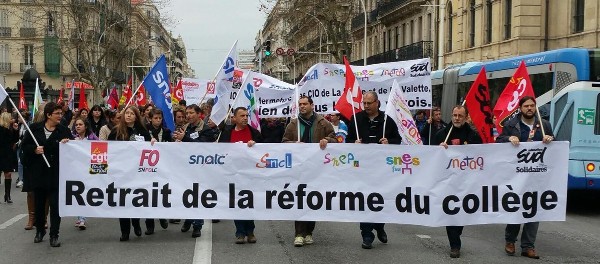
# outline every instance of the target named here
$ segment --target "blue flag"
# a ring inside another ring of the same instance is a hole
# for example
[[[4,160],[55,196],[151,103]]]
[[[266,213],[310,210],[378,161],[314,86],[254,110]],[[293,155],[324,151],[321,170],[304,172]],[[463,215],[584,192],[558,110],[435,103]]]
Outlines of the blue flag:
[[[163,121],[172,132],[175,131],[175,125],[173,116],[171,91],[170,90],[168,73],[166,59],[163,54],[157,61],[143,81],[143,86],[145,87],[146,91],[151,97],[156,107],[163,111]]]

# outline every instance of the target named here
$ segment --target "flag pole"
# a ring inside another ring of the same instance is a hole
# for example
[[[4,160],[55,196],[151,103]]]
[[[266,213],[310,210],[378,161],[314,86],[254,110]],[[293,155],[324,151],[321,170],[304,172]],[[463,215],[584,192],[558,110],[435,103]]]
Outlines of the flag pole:
[[[216,88],[216,79],[219,73],[225,64],[227,60],[226,58],[223,63],[220,67],[212,81],[212,83],[215,83],[215,90]],[[236,40],[230,49],[228,55],[230,54],[233,49],[233,47],[235,47],[238,41],[239,40]],[[205,98],[208,92],[208,88],[205,93],[202,98],[201,97],[200,104],[201,104]],[[235,70],[235,64],[234,66],[234,72]]]
[[[448,139],[451,133],[454,126],[451,124],[449,131],[444,141],[443,141],[444,143],[447,142]],[[466,100],[463,100],[462,104],[460,105],[463,106],[464,106],[466,102]]]
[[[360,136],[359,134],[357,122],[356,117],[355,109],[353,104],[351,104],[352,111],[353,113],[353,117],[355,125],[356,135],[358,140],[360,140]],[[385,124],[384,125],[384,130],[385,128]],[[351,101],[354,102],[354,100]],[[387,120],[387,118],[384,119]],[[385,121],[383,122],[385,123]]]
[[[143,84],[143,83],[144,82],[140,83],[134,92],[131,96],[129,100],[124,108],[124,109],[128,107],[131,103],[131,102],[135,96],[136,94],[139,90]]]
[[[299,87],[300,86],[296,85],[295,92],[295,96],[296,98],[295,103],[296,111],[295,111],[297,122],[297,138],[299,142],[301,138],[300,135],[300,129],[299,114],[300,116],[299,109]]]
[[[26,121],[21,114],[20,111],[17,110],[16,112],[23,122],[23,123],[28,131],[37,147],[39,147],[40,146],[37,140],[28,126]],[[48,161],[46,156],[43,153],[41,154],[48,168],[50,168],[51,167]],[[9,96],[7,96],[12,106],[16,109],[18,109],[12,100]],[[0,89],[1,87],[4,91],[4,89],[0,84]]]
[[[542,134],[542,138],[546,136],[546,135],[543,125],[541,116],[539,112],[539,108],[536,103],[536,112],[539,122],[541,129]]]

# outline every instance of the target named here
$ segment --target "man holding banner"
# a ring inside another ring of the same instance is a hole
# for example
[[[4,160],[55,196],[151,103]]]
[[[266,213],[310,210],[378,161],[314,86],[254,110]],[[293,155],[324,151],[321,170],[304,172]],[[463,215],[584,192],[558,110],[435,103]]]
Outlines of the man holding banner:
[[[447,149],[449,144],[450,145],[482,144],[482,140],[478,134],[470,125],[466,123],[468,112],[466,108],[462,105],[458,105],[453,108],[452,115],[452,126],[448,126],[437,133],[432,145],[441,145]],[[461,240],[460,235],[461,237],[464,226],[446,226],[447,234],[451,249],[450,256],[452,258],[460,258]]]
[[[396,123],[382,111],[379,110],[380,104],[377,93],[370,91],[362,96],[363,111],[356,113],[349,122],[348,133],[346,140],[348,143],[381,144],[401,144],[402,138],[399,134]],[[362,238],[362,248],[367,249],[371,249],[375,237],[373,230],[377,230],[377,238],[383,243],[387,243],[388,239],[384,227],[385,223],[360,223],[360,227]],[[386,135],[383,135],[385,129]],[[355,126],[357,123],[358,129]],[[358,136],[355,132],[358,131]],[[384,128],[384,123],[386,127]]]
[[[511,145],[518,146],[519,142],[542,141],[547,144],[554,140],[551,124],[548,121],[541,119],[541,127],[540,124],[540,119],[536,118],[537,111],[536,102],[534,98],[530,96],[526,96],[519,100],[519,108],[520,112],[514,118],[507,120],[501,134],[495,141],[499,143],[504,142],[511,142]],[[529,258],[540,259],[536,252],[534,243],[536,239],[539,222],[528,222],[523,225],[523,230],[521,236],[521,247],[522,251],[521,255]],[[519,224],[507,224],[505,231],[505,237],[506,243],[505,248],[505,252],[511,256],[515,254],[515,244],[521,225]]]
[[[282,141],[284,143],[319,143],[321,149],[325,149],[328,143],[336,143],[337,141],[333,127],[323,116],[314,112],[314,103],[311,97],[305,96],[301,96],[298,101],[299,114],[297,119],[292,119],[286,128]],[[310,245],[314,243],[312,235],[317,222],[313,221],[295,221],[295,234],[294,247],[301,247],[304,245]]]

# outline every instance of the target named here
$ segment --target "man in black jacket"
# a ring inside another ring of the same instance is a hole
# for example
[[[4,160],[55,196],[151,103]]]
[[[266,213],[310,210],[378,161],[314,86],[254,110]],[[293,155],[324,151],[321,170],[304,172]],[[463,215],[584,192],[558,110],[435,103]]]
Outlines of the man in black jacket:
[[[451,145],[481,144],[482,140],[476,131],[466,122],[468,114],[467,110],[464,106],[458,105],[453,108],[452,115],[452,125],[448,126],[437,133],[434,139],[433,145],[441,145],[447,149],[449,144]],[[464,226],[447,226],[446,229],[451,249],[450,256],[452,258],[460,258],[461,241],[460,237],[462,233]]]
[[[424,127],[420,132],[421,140],[422,138],[423,145],[431,145],[434,140],[434,138],[439,131],[446,128],[447,124],[441,119],[441,111],[439,107],[434,107],[432,110],[432,116],[427,120],[427,124]]]
[[[540,128],[540,120],[536,118],[537,107],[535,99],[530,96],[525,96],[519,101],[520,113],[513,118],[507,121],[500,136],[495,141],[499,143],[504,142],[511,142],[514,146],[518,146],[519,142],[538,141],[542,141],[547,144],[554,140],[551,126],[549,122],[542,119]],[[536,252],[534,243],[536,239],[539,222],[524,223],[521,238],[521,243],[522,253],[520,255],[535,259],[540,259]],[[515,254],[515,244],[520,228],[521,224],[507,224],[505,231],[505,252],[511,256]]]
[[[256,143],[262,143],[262,135],[258,130],[248,125],[248,110],[244,107],[239,107],[233,110],[234,115],[232,121],[235,124],[225,127],[219,139],[219,142],[239,143],[239,142],[248,144],[250,147]],[[246,238],[248,243],[256,243],[257,240],[254,231],[255,227],[254,220],[233,220],[236,228],[236,244],[242,244],[246,243]]]
[[[382,111],[379,110],[380,104],[377,93],[370,91],[363,95],[363,104],[364,110],[356,114],[348,123],[348,135],[345,142],[352,143],[375,144],[400,144],[402,140],[395,122]],[[377,238],[383,243],[387,243],[388,239],[384,227],[384,223],[360,223],[361,234],[363,239],[362,248],[367,249],[371,249],[375,237],[373,230],[377,230]],[[385,131],[385,136],[383,135],[384,121],[387,119]],[[356,134],[355,117],[358,128],[358,135]]]

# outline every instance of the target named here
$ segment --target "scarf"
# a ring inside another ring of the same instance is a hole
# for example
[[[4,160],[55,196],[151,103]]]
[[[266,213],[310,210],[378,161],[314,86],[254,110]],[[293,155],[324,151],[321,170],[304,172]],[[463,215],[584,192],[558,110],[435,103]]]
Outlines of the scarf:
[[[313,112],[313,114],[308,120],[303,118],[304,117],[300,116],[298,117],[299,121],[304,127],[304,131],[302,135],[301,142],[308,143],[312,142],[311,141],[311,128],[316,118],[316,116]]]

